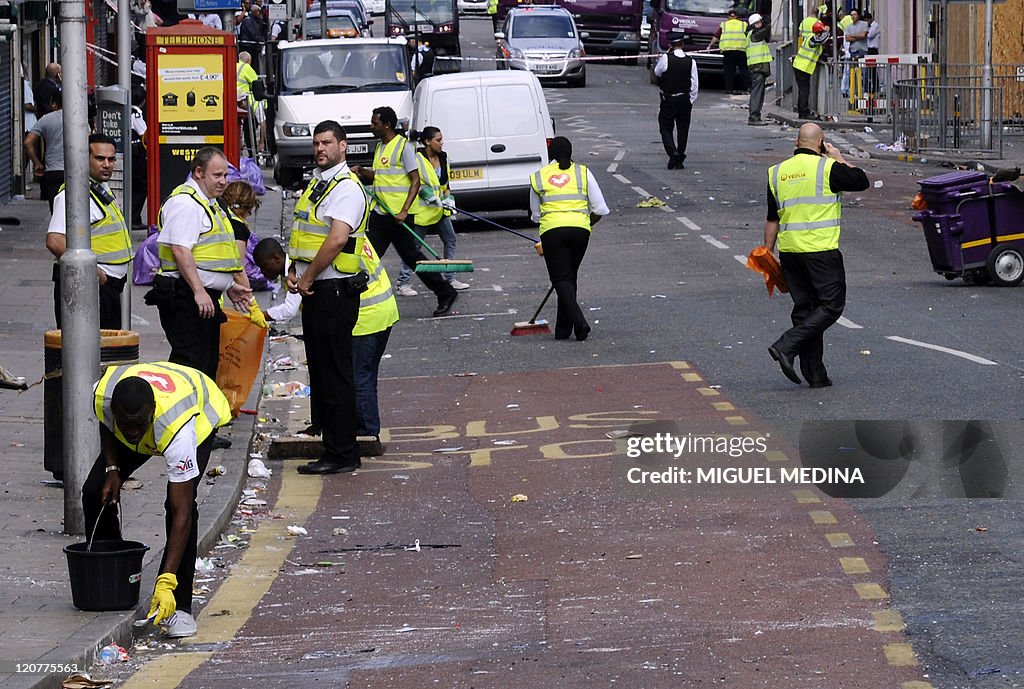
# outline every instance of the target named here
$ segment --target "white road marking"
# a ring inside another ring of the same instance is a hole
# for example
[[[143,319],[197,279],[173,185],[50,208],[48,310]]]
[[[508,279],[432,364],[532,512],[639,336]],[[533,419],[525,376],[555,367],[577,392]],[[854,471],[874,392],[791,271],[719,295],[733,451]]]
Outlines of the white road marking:
[[[637,193],[642,196],[646,198],[652,196],[647,191],[642,188],[638,186],[633,186],[632,189]]]
[[[859,325],[855,323],[843,316],[841,316],[837,322],[840,325],[849,329],[863,329],[863,326]]]
[[[622,183],[627,185],[631,184],[631,181],[622,175],[620,174],[613,174],[613,177]]]
[[[734,257],[739,263],[745,267],[746,267],[748,258],[746,256],[738,255],[734,255]]]
[[[727,249],[730,247],[715,238],[711,235],[704,234],[700,237],[713,246],[720,249]]]
[[[518,313],[517,309],[511,308],[502,312],[480,313],[476,313],[458,314],[439,317],[422,317],[415,319],[421,321],[437,321],[451,319],[477,318],[493,316],[505,316],[514,315]]]
[[[615,173],[617,169],[618,164],[619,163],[613,162],[608,165],[607,170],[608,173]]]
[[[621,161],[624,157],[625,153],[624,149],[621,149],[615,154],[614,161],[617,162]]]
[[[973,354],[954,349],[910,339],[897,336],[887,336],[886,339],[941,352],[962,358],[969,361],[983,365],[998,365],[998,363]]]
[[[701,231],[700,227],[685,216],[681,216],[676,218],[679,222],[683,224],[693,231]]]

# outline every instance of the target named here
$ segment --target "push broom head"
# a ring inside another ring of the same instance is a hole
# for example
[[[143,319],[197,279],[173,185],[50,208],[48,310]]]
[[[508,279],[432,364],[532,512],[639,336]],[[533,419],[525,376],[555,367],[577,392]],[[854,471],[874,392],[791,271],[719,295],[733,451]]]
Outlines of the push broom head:
[[[511,336],[518,336],[542,334],[550,333],[550,329],[548,323],[545,319],[539,319],[535,321],[520,322],[516,323],[511,331]]]
[[[473,263],[469,260],[443,260],[432,260],[418,261],[415,268],[415,273],[438,273],[461,272],[474,272]]]

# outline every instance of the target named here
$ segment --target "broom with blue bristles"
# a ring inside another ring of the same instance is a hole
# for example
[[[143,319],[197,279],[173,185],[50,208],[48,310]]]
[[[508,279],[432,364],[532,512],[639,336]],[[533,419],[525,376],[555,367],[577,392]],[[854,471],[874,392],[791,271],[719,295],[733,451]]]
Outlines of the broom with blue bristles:
[[[387,214],[393,218],[417,240],[435,260],[416,261],[415,273],[474,272],[473,264],[471,260],[442,259],[430,246],[427,242],[414,231],[404,221],[398,221],[395,215],[379,198],[372,190],[370,194],[373,199]]]

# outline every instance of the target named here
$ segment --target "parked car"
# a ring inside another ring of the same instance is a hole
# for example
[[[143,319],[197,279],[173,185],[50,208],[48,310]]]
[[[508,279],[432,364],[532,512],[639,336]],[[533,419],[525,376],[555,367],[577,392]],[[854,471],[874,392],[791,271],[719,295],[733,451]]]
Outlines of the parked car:
[[[547,145],[555,133],[541,84],[533,73],[515,70],[510,71],[477,71],[440,75],[424,80],[417,86],[414,97],[413,129],[419,130],[428,125],[439,127],[443,133],[451,171],[451,187],[459,207],[468,210],[529,210],[529,177],[547,162]]]
[[[273,125],[273,142],[276,148],[275,181],[289,188],[300,180],[304,171],[312,167],[312,131],[319,122],[329,119],[337,120],[346,130],[348,140],[347,157],[350,164],[369,164],[375,143],[369,125],[373,108],[390,105],[398,115],[400,128],[407,129],[412,112],[412,92],[407,73],[408,60],[405,39],[355,38],[342,41],[329,39],[281,42],[277,76],[270,99]]]
[[[328,5],[328,38],[337,38],[370,37],[372,20],[367,16],[360,0],[333,0]],[[304,19],[302,36],[306,39],[316,39],[323,38],[320,34],[320,8],[314,5],[306,14]],[[357,33],[352,34],[353,27]]]
[[[460,14],[487,14],[488,0],[458,0],[458,10]]]
[[[497,41],[497,56],[499,66],[505,69],[527,70],[534,73],[539,79],[553,81],[567,81],[570,86],[583,87],[586,83],[586,64],[581,58],[586,54],[582,42],[588,35],[578,32],[572,15],[563,8],[551,6],[532,6],[510,10],[506,17],[501,31],[494,34]]]
[[[365,0],[364,4],[369,13],[374,16],[383,15],[386,13],[386,0]]]

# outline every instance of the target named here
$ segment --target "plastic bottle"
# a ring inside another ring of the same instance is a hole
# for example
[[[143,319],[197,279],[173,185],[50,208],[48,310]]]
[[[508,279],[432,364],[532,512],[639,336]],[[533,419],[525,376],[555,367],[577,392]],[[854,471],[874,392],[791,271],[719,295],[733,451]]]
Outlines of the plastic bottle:
[[[111,665],[117,663],[120,658],[120,653],[119,648],[115,645],[109,645],[102,648],[99,654],[98,659],[99,664],[104,665]]]

